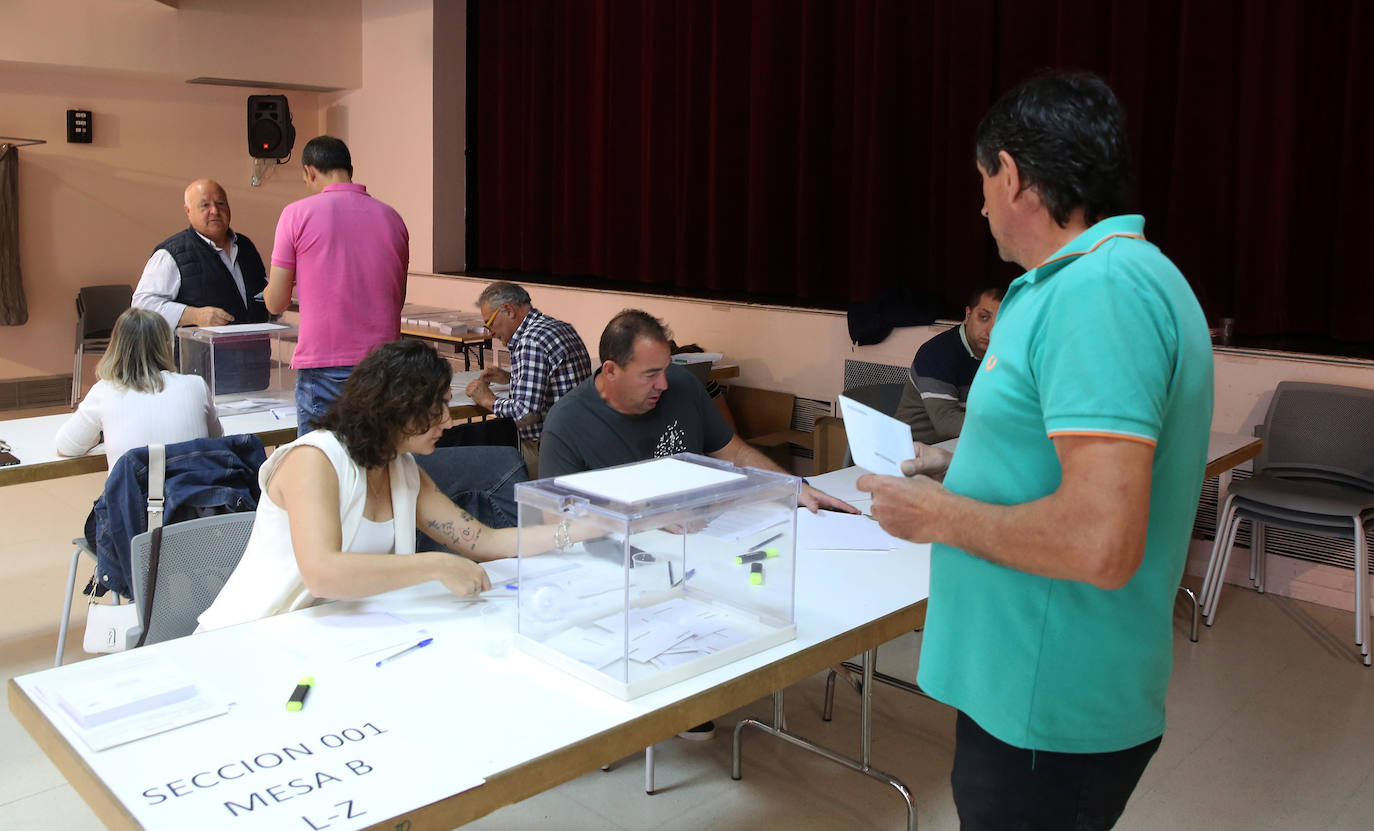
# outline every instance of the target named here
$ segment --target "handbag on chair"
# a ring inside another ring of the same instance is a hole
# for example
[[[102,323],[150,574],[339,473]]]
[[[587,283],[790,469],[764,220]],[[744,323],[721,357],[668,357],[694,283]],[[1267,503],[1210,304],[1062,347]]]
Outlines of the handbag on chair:
[[[83,650],[90,654],[113,653],[126,649],[128,631],[142,622],[143,631],[136,646],[142,646],[147,635],[157,575],[163,518],[166,452],[165,445],[157,444],[148,447],[148,529],[153,532],[150,564],[147,582],[146,602],[142,611],[132,602],[124,604],[105,604],[96,602],[96,593],[92,592],[88,608],[86,627],[83,639]]]

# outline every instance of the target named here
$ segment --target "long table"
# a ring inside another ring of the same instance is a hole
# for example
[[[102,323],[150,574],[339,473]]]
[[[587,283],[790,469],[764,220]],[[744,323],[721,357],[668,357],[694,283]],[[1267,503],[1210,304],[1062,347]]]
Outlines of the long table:
[[[441,333],[437,329],[402,323],[400,330],[401,336],[436,343],[450,344],[461,350],[464,360],[464,371],[471,371],[471,350],[476,350],[478,369],[484,368],[484,350],[491,347],[492,338],[491,334],[474,334],[454,335]]]
[[[81,457],[61,457],[55,453],[55,435],[72,414],[65,413],[0,421],[0,438],[11,446],[13,454],[21,460],[20,464],[0,468],[0,487],[79,475],[107,470],[108,464],[102,443]],[[279,446],[296,438],[295,412],[279,416],[264,412],[220,416],[226,434],[255,433],[267,447]],[[456,420],[480,417],[488,414],[487,410],[474,403],[465,393],[466,384],[480,373],[474,371],[454,374],[451,415]],[[710,376],[712,380],[724,380],[739,376],[739,365],[726,364],[713,367]]]
[[[13,454],[21,460],[20,464],[0,468],[0,487],[78,475],[106,470],[109,463],[102,443],[82,457],[59,457],[55,451],[55,436],[70,417],[70,413],[58,414],[0,421],[0,438],[11,445]],[[278,416],[269,411],[220,416],[225,435],[256,434],[267,447],[279,446],[296,439],[296,417],[293,409]],[[451,411],[454,420],[481,416],[487,412],[469,399],[460,387],[454,387]]]
[[[799,551],[796,584],[796,639],[628,702],[614,698],[517,650],[497,659],[481,653],[480,605],[461,602],[432,583],[362,602],[336,603],[15,678],[9,682],[9,708],[102,820],[111,828],[252,827],[449,829],[526,798],[776,691],[923,625],[928,588],[929,546],[906,544],[888,552]],[[40,690],[69,673],[92,672],[112,678],[146,658],[174,662],[211,686],[227,691],[236,703],[228,714],[100,752],[91,751]],[[391,613],[422,621],[434,634],[433,646],[380,669],[329,665],[313,645],[325,638],[346,636],[346,614]],[[265,790],[316,769],[345,780],[336,789],[293,795],[292,789]],[[316,685],[303,712],[287,714],[283,703],[300,674],[314,673]],[[261,769],[298,742],[319,755],[266,773]],[[204,772],[257,760],[259,771],[239,784]],[[852,470],[818,478],[819,487],[836,487],[858,475]],[[317,746],[339,742],[357,742],[343,754]],[[232,818],[225,802],[255,805]],[[368,769],[364,781],[344,765],[351,760]],[[272,794],[292,800],[279,807]]]

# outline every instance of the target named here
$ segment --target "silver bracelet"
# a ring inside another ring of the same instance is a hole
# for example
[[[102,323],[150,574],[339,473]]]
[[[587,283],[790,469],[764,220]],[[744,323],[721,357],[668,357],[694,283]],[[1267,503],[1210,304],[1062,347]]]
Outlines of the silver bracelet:
[[[571,522],[569,518],[564,518],[558,524],[554,534],[556,548],[560,551],[566,550],[572,543],[569,530]]]

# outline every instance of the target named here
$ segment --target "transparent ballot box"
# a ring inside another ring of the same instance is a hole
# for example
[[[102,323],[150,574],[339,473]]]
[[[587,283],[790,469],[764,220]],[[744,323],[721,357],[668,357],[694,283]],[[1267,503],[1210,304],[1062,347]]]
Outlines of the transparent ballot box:
[[[519,516],[517,647],[625,700],[639,696],[794,638],[795,529],[800,480],[789,475],[735,466],[693,453],[515,485]]]
[[[178,328],[178,365],[180,373],[197,375],[205,379],[220,415],[260,411],[285,406],[294,406],[295,373],[290,364],[297,340],[297,328],[291,325],[272,323],[203,327]]]

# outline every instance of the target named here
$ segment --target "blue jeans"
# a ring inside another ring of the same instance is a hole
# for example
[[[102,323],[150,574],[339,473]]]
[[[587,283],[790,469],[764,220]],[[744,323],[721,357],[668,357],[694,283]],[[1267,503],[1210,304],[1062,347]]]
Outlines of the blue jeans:
[[[315,429],[315,423],[325,414],[329,407],[340,395],[344,382],[352,371],[353,366],[341,366],[298,369],[297,373],[295,396],[297,412],[297,438]]]
[[[502,528],[516,526],[518,519],[517,507],[514,498],[514,484],[528,480],[524,460],[519,450],[508,446],[464,446],[437,448],[432,454],[415,456],[416,461],[435,483],[436,487],[456,505],[489,527]],[[417,536],[417,551],[447,550],[420,532]]]

